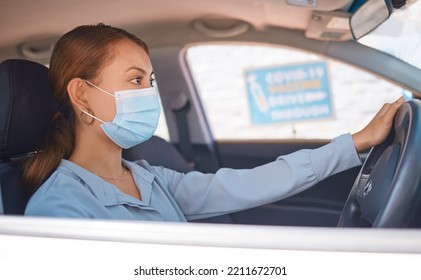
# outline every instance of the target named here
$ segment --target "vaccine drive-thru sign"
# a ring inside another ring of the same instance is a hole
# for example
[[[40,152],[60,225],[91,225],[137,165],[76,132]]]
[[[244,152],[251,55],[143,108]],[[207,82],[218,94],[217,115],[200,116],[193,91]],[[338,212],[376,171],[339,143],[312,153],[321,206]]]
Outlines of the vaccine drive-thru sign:
[[[294,122],[317,119],[330,118],[333,114],[333,110],[328,78],[328,73],[326,63],[321,61],[298,64],[246,70],[247,89],[248,93],[252,122],[256,124],[266,124],[278,122]]]

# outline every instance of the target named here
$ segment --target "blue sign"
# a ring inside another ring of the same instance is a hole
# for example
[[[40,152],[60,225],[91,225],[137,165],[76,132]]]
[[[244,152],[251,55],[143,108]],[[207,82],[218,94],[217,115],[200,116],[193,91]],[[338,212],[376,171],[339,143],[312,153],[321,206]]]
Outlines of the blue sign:
[[[326,63],[321,61],[298,64],[246,70],[247,89],[251,114],[252,122],[256,124],[265,124],[279,122],[294,122],[317,119],[330,118],[333,114],[333,109],[328,78],[328,72]]]

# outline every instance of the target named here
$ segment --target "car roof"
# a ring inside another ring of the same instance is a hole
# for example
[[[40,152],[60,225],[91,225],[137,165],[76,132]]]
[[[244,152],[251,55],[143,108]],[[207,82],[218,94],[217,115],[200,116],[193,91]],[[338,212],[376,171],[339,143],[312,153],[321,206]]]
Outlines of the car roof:
[[[167,0],[74,0],[70,1],[60,0],[44,0],[40,1],[24,0],[16,0],[14,1],[1,1],[0,18],[2,29],[2,36],[0,36],[0,49],[10,46],[17,46],[26,42],[58,37],[76,26],[84,24],[95,24],[100,22],[124,28],[130,31],[138,31],[147,42],[150,36],[154,44],[165,44],[169,39],[164,32],[158,36],[153,36],[160,26],[184,26],[176,35],[182,37],[186,31],[190,30],[194,31],[194,21],[200,19],[208,21],[204,22],[209,26],[213,24],[212,19],[222,19],[213,28],[220,29],[232,26],[233,20],[237,20],[248,23],[252,28],[261,29],[268,27],[277,27],[298,30],[305,30],[314,11],[348,10],[352,0],[320,0],[316,2],[316,6],[306,7],[288,4],[291,0],[181,0],[177,1]]]
[[[368,48],[353,40],[348,22],[351,12],[356,10],[361,1],[355,0],[227,0],[119,0],[42,0],[38,1],[26,0],[0,1],[0,23],[2,27],[2,34],[0,38],[0,61],[12,58],[32,60],[47,65],[53,48],[56,42],[63,34],[80,25],[104,23],[125,29],[144,40],[150,48],[152,54],[162,47],[178,48],[177,55],[185,47],[196,43],[233,42],[255,42],[302,49],[346,62],[365,69],[393,81],[416,94],[420,87],[418,69],[405,64],[401,59],[387,57],[379,51]],[[152,57],[152,63],[159,63]]]

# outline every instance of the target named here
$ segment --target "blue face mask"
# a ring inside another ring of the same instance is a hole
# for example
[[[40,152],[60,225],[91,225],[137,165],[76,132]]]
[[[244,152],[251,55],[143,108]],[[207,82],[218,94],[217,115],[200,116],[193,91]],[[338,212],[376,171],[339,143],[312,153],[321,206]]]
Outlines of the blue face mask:
[[[101,127],[108,137],[119,146],[125,149],[135,146],[151,138],[157,127],[160,114],[160,108],[158,95],[156,88],[152,87],[139,89],[116,91],[114,95],[102,89],[88,81],[85,81],[99,90],[115,98],[116,106],[116,115],[112,122],[106,122],[79,108],[84,113],[97,120],[102,123]]]

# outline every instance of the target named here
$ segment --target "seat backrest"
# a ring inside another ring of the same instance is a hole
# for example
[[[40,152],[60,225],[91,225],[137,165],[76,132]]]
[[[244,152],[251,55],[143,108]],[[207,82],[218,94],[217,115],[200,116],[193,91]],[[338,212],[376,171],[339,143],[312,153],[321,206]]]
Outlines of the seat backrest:
[[[38,151],[46,133],[54,108],[54,104],[48,79],[48,68],[43,65],[31,61],[14,59],[15,60],[7,60],[0,63],[0,213],[9,214],[23,214],[28,198],[29,197],[21,181],[21,160],[31,154]]]
[[[142,144],[138,145],[126,150],[123,150],[123,158],[133,161],[141,159],[145,159],[148,163],[152,165],[161,166],[181,172],[186,173],[192,170],[192,168],[179,152],[172,144],[161,138],[157,136],[152,136],[152,138]]]

